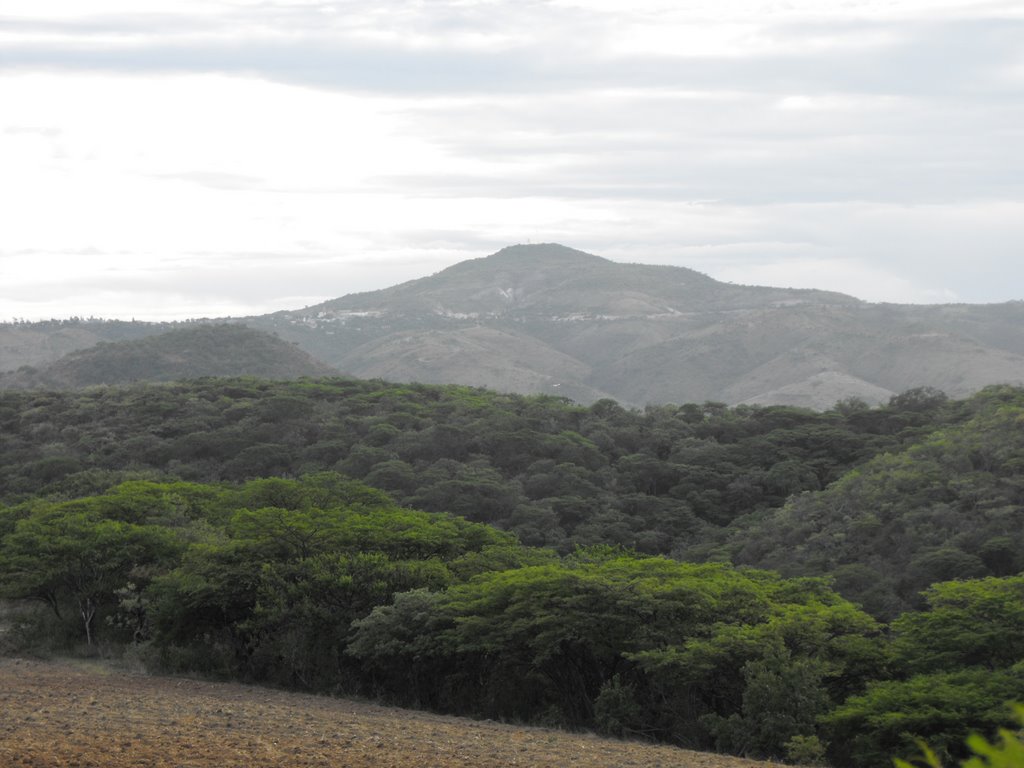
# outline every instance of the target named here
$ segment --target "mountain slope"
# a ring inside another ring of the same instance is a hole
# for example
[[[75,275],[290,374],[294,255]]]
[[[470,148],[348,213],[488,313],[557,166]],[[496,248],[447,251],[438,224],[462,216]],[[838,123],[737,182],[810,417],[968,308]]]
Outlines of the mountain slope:
[[[557,244],[509,246],[488,257],[464,261],[434,275],[378,291],[347,296],[307,308],[304,314],[374,311],[386,306],[410,316],[424,312],[462,319],[508,318],[521,320],[531,317],[569,321],[587,318],[622,319],[632,317],[668,317],[697,312],[738,310],[753,307],[807,303],[858,304],[859,300],[834,292],[740,286],[718,282],[698,272],[680,267],[618,263]]]
[[[823,408],[850,396],[880,403],[896,392],[927,384],[963,396],[992,383],[1024,382],[1024,303],[984,306],[925,307],[869,304],[840,293],[724,284],[686,268],[616,263],[559,245],[515,245],[490,256],[463,262],[437,274],[379,291],[350,295],[301,310],[246,319],[254,326],[273,330],[350,375],[440,383],[469,383],[511,392],[563,394],[586,403],[607,395],[631,405],[671,402],[781,403]]]
[[[783,404],[823,409],[842,399],[857,398],[876,404],[912,387],[931,386],[962,397],[993,383],[1024,384],[1024,301],[993,305],[908,305],[872,304],[835,292],[726,284],[686,268],[618,263],[556,244],[510,246],[492,255],[459,263],[439,273],[379,291],[348,295],[307,308],[227,321],[271,332],[345,374],[410,382],[472,384],[509,392],[563,395],[585,404],[608,396],[628,405],[714,401],[735,404]],[[0,372],[54,360],[62,353],[96,343],[156,334],[172,327],[159,324],[79,321],[75,322],[0,325]],[[253,369],[206,367],[204,373],[240,374]],[[62,386],[59,375],[50,385]]]
[[[39,369],[24,368],[12,373],[0,374],[0,388],[41,388],[64,389],[103,384],[117,384],[135,381],[167,381],[208,376],[254,376],[273,379],[289,379],[301,376],[325,376],[336,372],[293,345],[264,332],[237,325],[199,325],[133,340],[99,343],[86,349],[75,351]]]
[[[25,366],[39,367],[55,361],[69,353],[94,346],[99,343],[136,339],[174,329],[175,324],[73,318],[65,320],[54,320],[31,323],[25,322],[0,323],[0,373],[12,371]]]
[[[1020,480],[1024,445],[1024,399],[1019,389],[992,387],[965,403],[975,413],[967,422],[942,429],[904,451],[880,454],[820,492],[794,495],[784,507],[736,523],[725,547],[734,563],[776,570],[788,576],[833,574],[839,591],[877,616],[891,618],[909,606],[920,604],[919,593],[933,582],[956,578],[1013,575],[1024,566],[1024,481]]]

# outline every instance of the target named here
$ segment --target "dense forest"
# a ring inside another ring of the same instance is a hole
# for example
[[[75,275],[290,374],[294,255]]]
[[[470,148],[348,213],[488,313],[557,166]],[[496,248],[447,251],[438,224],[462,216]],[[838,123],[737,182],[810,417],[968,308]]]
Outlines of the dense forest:
[[[104,341],[68,353],[56,360],[37,366],[24,366],[14,371],[0,372],[0,389],[70,389],[107,384],[120,384],[141,381],[171,381],[209,376],[249,375],[269,379],[294,379],[303,376],[323,376],[336,374],[337,370],[318,362],[295,346],[267,333],[239,325],[221,324],[185,324],[181,327],[135,339]],[[86,327],[117,334],[119,323],[86,323]],[[8,357],[12,339],[4,346],[0,332],[0,345]],[[31,326],[40,333],[46,333],[47,323]],[[151,329],[147,323],[140,331]]]
[[[0,593],[13,605],[8,648],[123,648],[149,665],[333,693],[357,693],[440,711],[577,728],[751,755],[867,767],[913,751],[916,736],[955,756],[972,728],[990,732],[1013,721],[1005,702],[1024,697],[1024,390],[995,386],[960,402],[928,389],[912,390],[877,408],[849,400],[826,412],[710,403],[628,410],[607,399],[584,408],[560,398],[507,395],[459,386],[398,385],[335,378],[286,382],[237,379],[95,388],[77,392],[0,392]]]

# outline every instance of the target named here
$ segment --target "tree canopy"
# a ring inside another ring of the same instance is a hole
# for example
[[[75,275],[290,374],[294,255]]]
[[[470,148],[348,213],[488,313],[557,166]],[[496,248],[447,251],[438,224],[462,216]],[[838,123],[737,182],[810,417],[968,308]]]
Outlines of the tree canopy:
[[[325,692],[354,693],[442,711],[578,728],[699,748],[865,768],[914,751],[919,736],[950,757],[964,756],[963,739],[972,728],[990,733],[1009,723],[1005,700],[1024,698],[1023,390],[996,386],[960,402],[920,389],[876,409],[841,403],[828,413],[707,403],[629,410],[605,400],[585,409],[559,398],[504,395],[465,387],[401,386],[341,379],[277,382],[210,379],[181,384],[141,385],[68,393],[0,392],[0,597],[27,610],[3,643],[132,646],[153,666]]]

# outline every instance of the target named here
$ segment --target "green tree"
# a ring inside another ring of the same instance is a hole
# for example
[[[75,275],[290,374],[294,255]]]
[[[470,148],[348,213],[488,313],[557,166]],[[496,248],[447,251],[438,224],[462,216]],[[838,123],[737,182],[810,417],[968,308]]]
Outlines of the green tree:
[[[817,718],[828,710],[831,702],[823,681],[826,666],[822,660],[806,657],[794,659],[791,652],[783,645],[776,645],[765,653],[761,659],[747,662],[742,669],[745,684],[741,711],[726,718],[716,714],[705,716],[704,721],[714,735],[718,748],[731,753],[782,757],[794,737],[814,737]]]
[[[928,610],[906,613],[891,625],[897,636],[894,646],[898,659],[909,671],[917,673],[950,670],[967,667],[982,667],[986,669],[1007,668],[1024,661],[1024,576],[979,579],[935,584],[924,593]]]
[[[928,742],[943,759],[964,756],[963,743],[971,732],[994,733],[998,728],[1010,726],[1011,719],[1004,703],[1019,697],[1024,689],[1024,665],[996,671],[978,668],[952,672],[917,675],[905,680],[870,683],[865,694],[853,697],[823,718],[833,746],[830,756],[835,765],[868,768],[886,764],[892,755],[907,756],[914,752],[916,744],[922,740]]]
[[[131,584],[146,584],[153,573],[173,562],[180,550],[180,543],[174,532],[165,528],[97,518],[84,512],[66,512],[59,508],[43,509],[17,523],[13,532],[4,538],[0,554],[0,586],[3,596],[15,599],[43,601],[62,619],[64,610],[70,604],[80,618],[82,634],[91,646],[96,638],[96,615],[118,604],[117,592]]]

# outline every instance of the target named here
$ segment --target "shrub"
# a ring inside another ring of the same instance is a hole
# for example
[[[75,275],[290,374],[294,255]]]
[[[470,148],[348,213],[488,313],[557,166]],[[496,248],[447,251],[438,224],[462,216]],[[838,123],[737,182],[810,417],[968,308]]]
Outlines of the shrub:
[[[1017,704],[1012,707],[1022,728],[1016,732],[1005,728],[999,730],[997,739],[993,743],[977,733],[966,738],[966,746],[974,754],[961,763],[961,768],[1021,768],[1024,764],[1024,706]],[[912,762],[899,759],[894,760],[895,768],[914,768],[918,765],[930,768],[941,768],[941,763],[937,755],[925,743],[921,742],[922,755]]]

